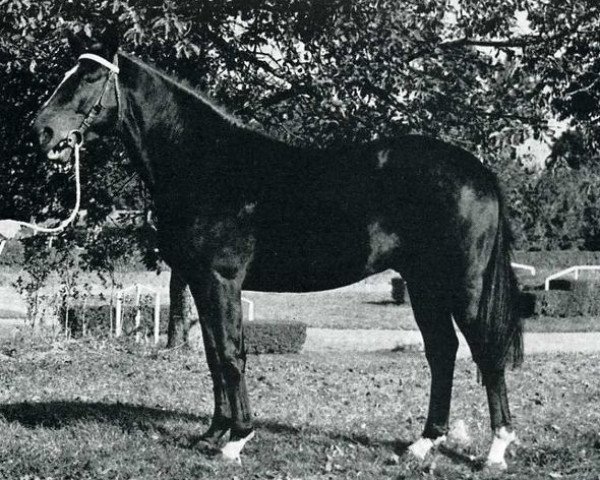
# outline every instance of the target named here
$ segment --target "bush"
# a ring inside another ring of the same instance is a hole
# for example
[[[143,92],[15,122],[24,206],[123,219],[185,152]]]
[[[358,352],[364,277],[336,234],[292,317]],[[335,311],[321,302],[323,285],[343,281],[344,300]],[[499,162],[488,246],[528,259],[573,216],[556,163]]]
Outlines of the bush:
[[[596,316],[600,316],[600,296],[597,295],[597,283],[584,281],[562,281],[558,286],[562,289],[547,290],[536,290],[524,291],[521,295],[521,312],[524,317],[540,316],[555,317]]]
[[[84,327],[87,334],[98,336],[106,336],[110,334],[111,324],[111,315],[114,320],[114,312],[115,308],[107,304],[103,303],[102,304],[90,305],[77,304],[69,308],[69,312],[68,327],[72,337],[77,338],[83,335]],[[154,323],[154,310],[153,305],[149,302],[144,302],[141,307],[141,328],[148,336],[153,335]],[[124,310],[123,319],[123,335],[129,335],[135,333],[135,309],[128,305]],[[167,332],[169,317],[169,305],[162,304],[160,310],[160,326],[159,330],[160,334],[166,334]],[[65,316],[63,311],[61,315],[61,323],[64,327]]]
[[[306,324],[299,322],[285,322],[271,323],[256,321],[244,322],[245,342],[248,353],[252,354],[275,353],[299,353],[306,339]],[[111,306],[106,304],[97,305],[75,305],[69,308],[68,328],[72,337],[77,338],[82,336],[84,331],[84,323],[86,335],[105,336],[110,335],[111,317]],[[141,310],[142,316],[141,325],[142,332],[148,336],[153,335],[153,307],[149,305],[142,305]],[[127,308],[124,313],[123,324],[123,336],[135,334],[135,309]],[[166,334],[169,320],[169,305],[161,305],[160,320],[160,334]],[[61,325],[65,325],[64,311],[61,316]],[[114,306],[112,314],[114,319]]]
[[[406,303],[406,283],[401,277],[396,277],[391,279],[392,293],[391,291],[392,299],[398,304],[402,304]]]
[[[271,323],[252,321],[254,322],[245,322],[244,327],[246,347],[248,353],[253,354],[276,353],[280,354],[289,353],[299,353],[303,346],[306,339],[306,324],[299,322],[287,322]]]
[[[4,248],[0,255],[0,265],[2,266],[17,267],[22,265],[24,260],[24,251],[23,246],[21,242],[17,240],[7,240]]]

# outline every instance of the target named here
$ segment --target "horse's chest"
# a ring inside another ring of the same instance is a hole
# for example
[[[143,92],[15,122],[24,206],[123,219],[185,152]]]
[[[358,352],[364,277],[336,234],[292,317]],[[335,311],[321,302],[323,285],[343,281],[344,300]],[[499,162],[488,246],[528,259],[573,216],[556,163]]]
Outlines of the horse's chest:
[[[243,265],[251,258],[254,248],[254,238],[251,227],[247,220],[236,215],[214,217],[206,216],[197,216],[180,223],[166,222],[159,226],[158,232],[160,250],[167,262],[173,266],[222,263]]]

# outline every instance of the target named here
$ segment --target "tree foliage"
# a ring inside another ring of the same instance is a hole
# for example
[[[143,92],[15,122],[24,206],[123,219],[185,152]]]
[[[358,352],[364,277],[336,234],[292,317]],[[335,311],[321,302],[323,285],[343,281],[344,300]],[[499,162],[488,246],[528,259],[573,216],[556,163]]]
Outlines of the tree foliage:
[[[438,136],[467,147],[489,165],[515,156],[516,146],[531,138],[552,145],[554,161],[571,160],[579,166],[589,163],[598,147],[598,103],[600,96],[600,43],[597,38],[600,21],[600,6],[593,0],[544,1],[540,0],[460,0],[456,1],[408,0],[291,0],[215,1],[133,0],[92,0],[85,2],[42,0],[0,0],[0,159],[0,179],[6,187],[0,191],[0,216],[59,216],[72,202],[67,175],[55,173],[47,161],[38,159],[26,131],[35,112],[73,62],[62,33],[67,28],[92,37],[109,23],[120,26],[123,50],[130,51],[208,92],[234,113],[258,128],[291,142],[326,145],[409,132]],[[136,203],[135,189],[121,195],[131,173],[124,155],[108,141],[85,153],[84,176],[85,206],[99,222],[114,204]]]

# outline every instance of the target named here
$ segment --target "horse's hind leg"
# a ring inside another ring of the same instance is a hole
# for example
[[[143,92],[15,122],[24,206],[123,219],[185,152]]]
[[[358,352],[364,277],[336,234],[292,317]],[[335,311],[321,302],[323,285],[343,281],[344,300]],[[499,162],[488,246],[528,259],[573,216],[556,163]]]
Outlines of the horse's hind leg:
[[[448,428],[448,420],[450,408],[454,368],[458,342],[444,295],[439,287],[431,285],[420,284],[415,279],[411,279],[408,284],[414,315],[424,340],[425,353],[431,372],[431,385],[428,415],[422,437],[409,447],[409,452],[419,459],[423,460],[432,447],[444,441]]]
[[[506,469],[507,465],[504,457],[506,448],[517,438],[511,426],[511,416],[508,401],[504,367],[500,368],[490,368],[481,360],[485,353],[478,340],[477,327],[477,314],[482,282],[478,280],[473,280],[461,299],[457,302],[458,306],[454,312],[454,317],[459,327],[463,333],[471,350],[474,359],[480,369],[483,383],[486,389],[493,437],[492,445],[486,460],[486,464],[491,467],[501,469]]]

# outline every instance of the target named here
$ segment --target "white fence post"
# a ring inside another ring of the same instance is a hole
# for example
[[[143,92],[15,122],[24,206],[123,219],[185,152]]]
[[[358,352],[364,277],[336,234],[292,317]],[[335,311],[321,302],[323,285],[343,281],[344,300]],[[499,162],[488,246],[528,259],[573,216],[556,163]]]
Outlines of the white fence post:
[[[244,304],[244,302],[248,304],[248,321],[253,321],[255,316],[254,306],[254,302],[244,297],[242,297],[242,301]]]
[[[136,343],[139,343],[141,339],[141,334],[140,330],[141,322],[141,308],[140,304],[141,296],[141,288],[139,284],[136,284],[135,289],[135,307],[136,311],[135,316],[135,327],[136,333],[135,337],[136,339]]]
[[[117,294],[117,298],[115,312],[115,337],[120,337],[122,332],[122,306],[123,294],[121,290]]]
[[[6,242],[6,240],[0,240],[0,255],[1,255],[5,246]]]
[[[160,293],[157,292],[155,297],[154,314],[154,345],[158,344],[159,340],[160,330],[160,309],[161,305],[160,298]]]

